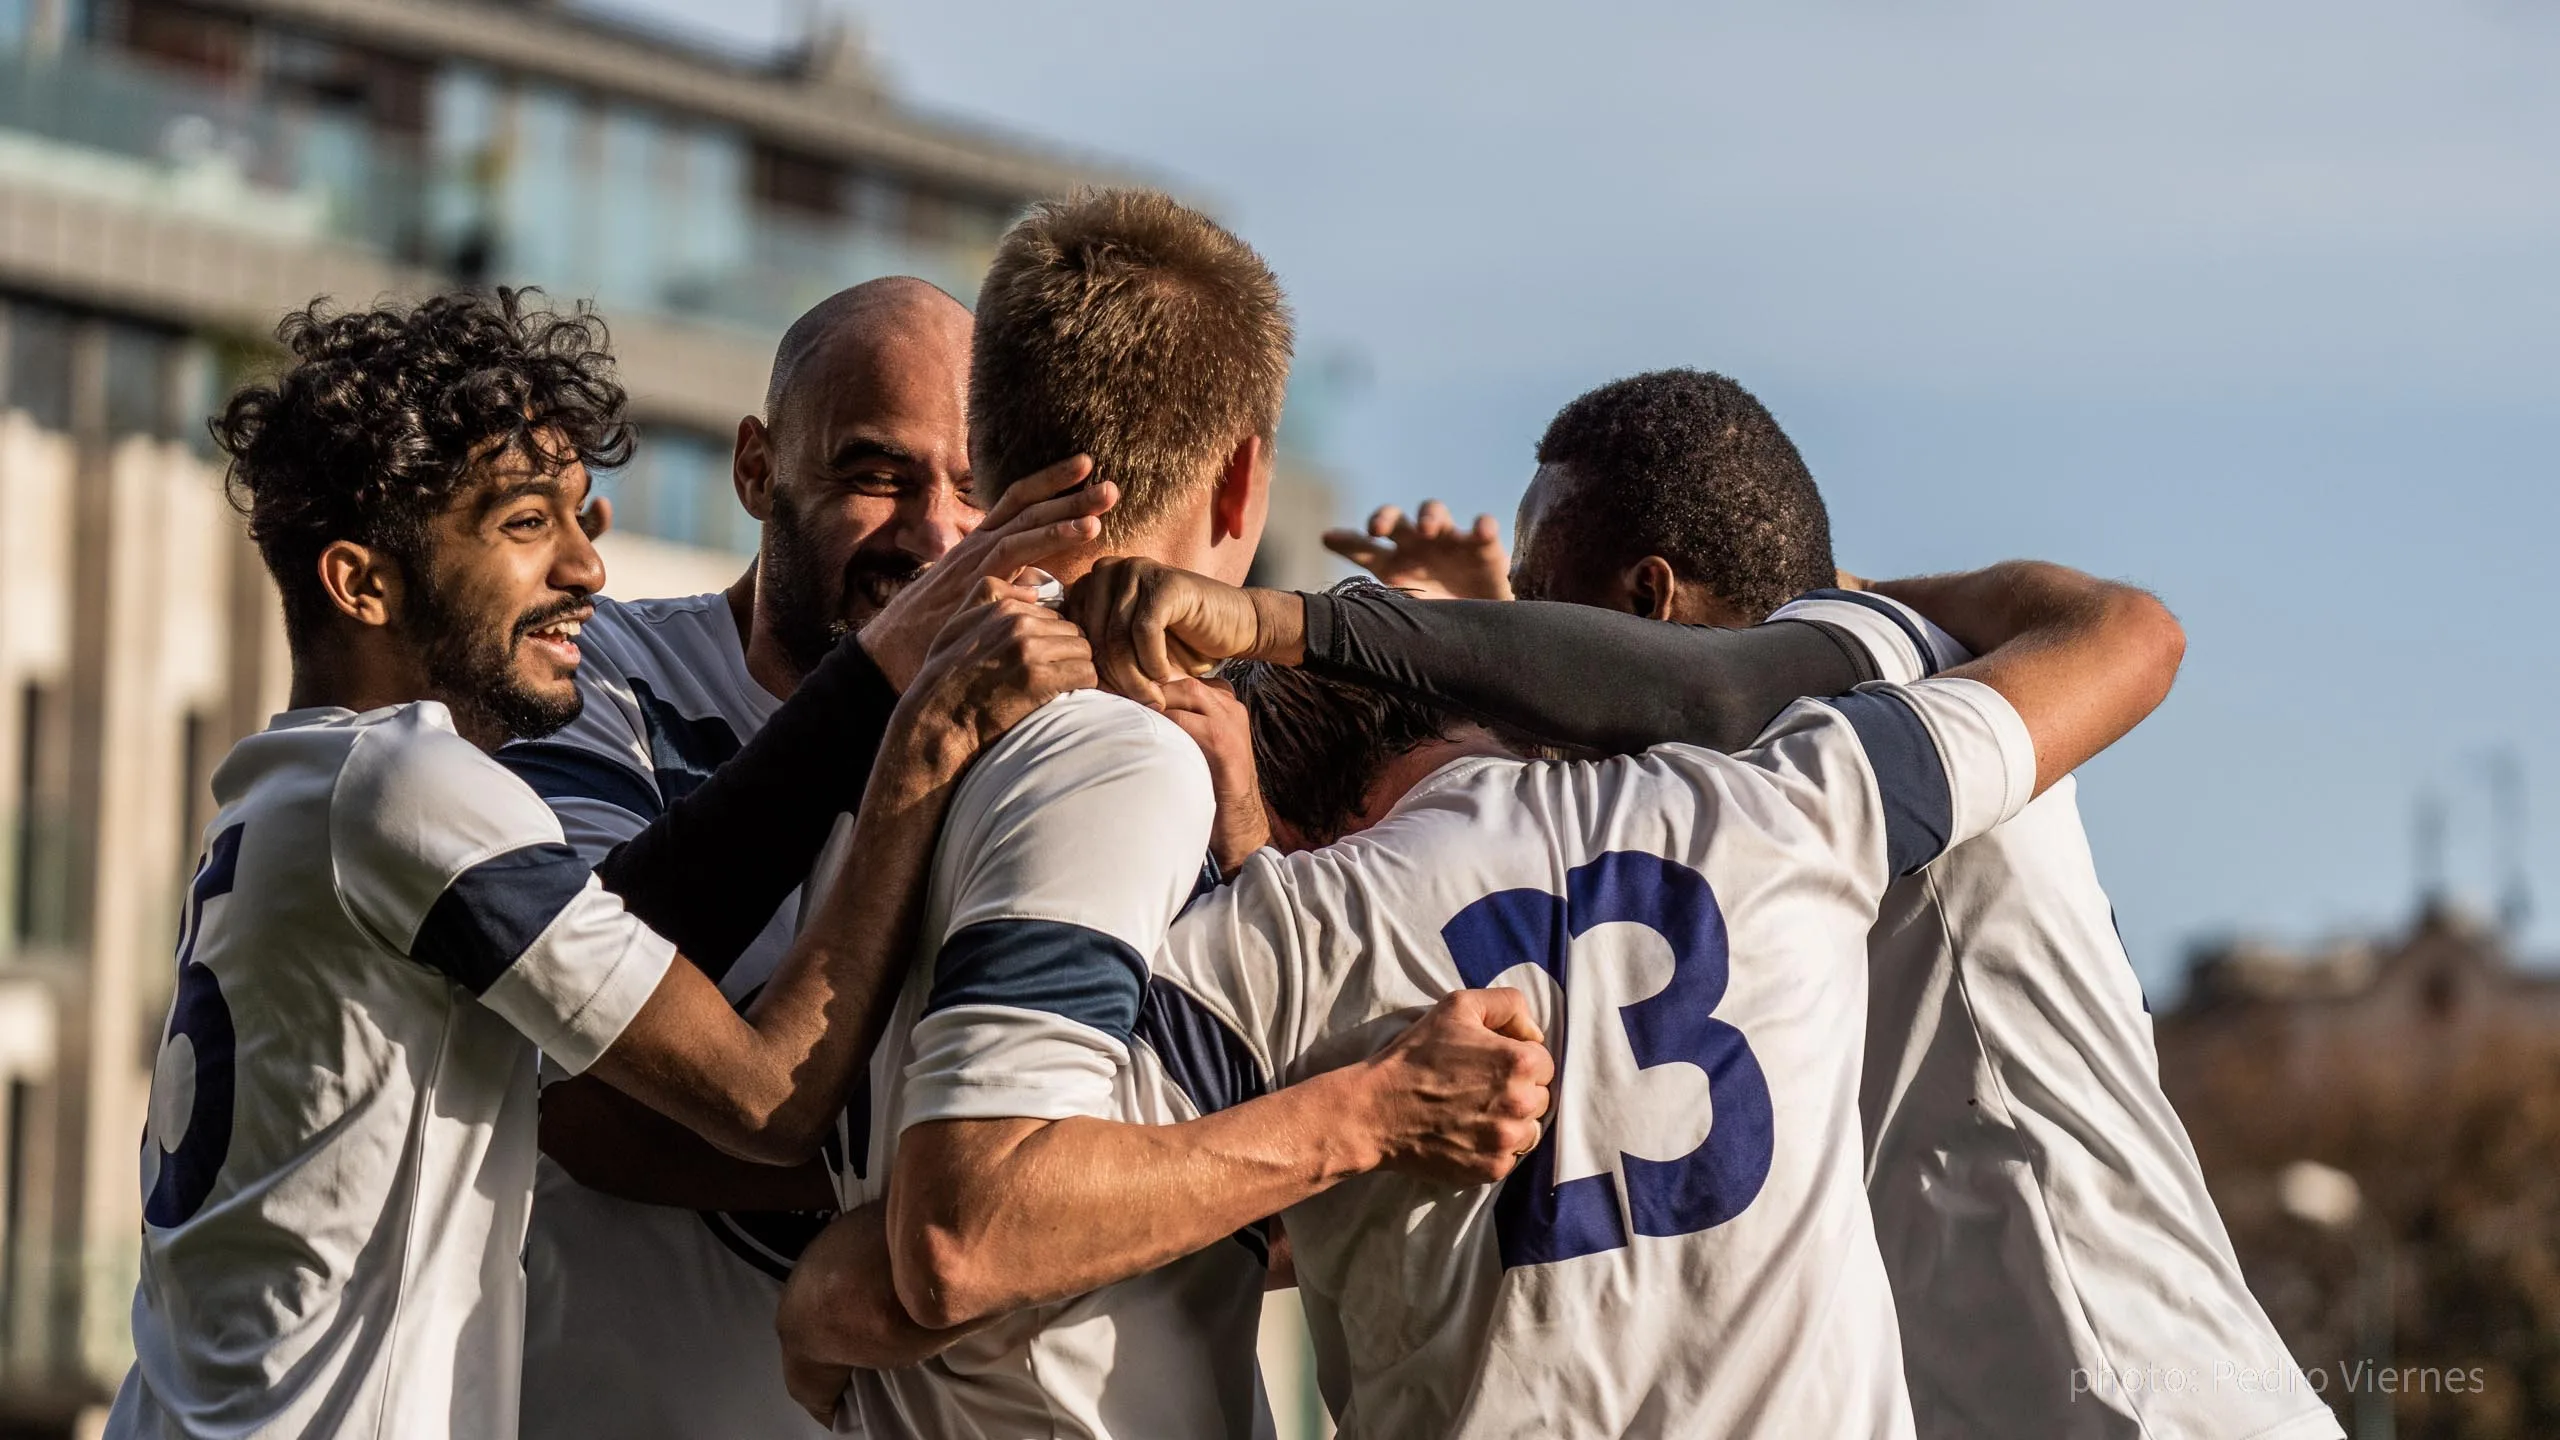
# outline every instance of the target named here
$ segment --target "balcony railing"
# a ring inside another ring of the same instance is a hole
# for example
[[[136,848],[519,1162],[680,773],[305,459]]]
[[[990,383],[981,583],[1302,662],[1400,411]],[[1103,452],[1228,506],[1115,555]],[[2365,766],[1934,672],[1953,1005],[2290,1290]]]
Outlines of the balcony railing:
[[[474,72],[464,80],[503,116],[482,139],[427,135],[422,147],[382,138],[360,115],[282,104],[107,51],[74,47],[47,57],[0,51],[0,168],[54,185],[156,207],[176,207],[218,224],[294,239],[344,241],[473,282],[541,285],[560,298],[591,298],[604,310],[696,316],[772,333],[832,290],[883,274],[915,273],[971,300],[988,253],[985,243],[926,243],[847,219],[831,224],[776,215],[750,201],[743,162],[730,165],[715,188],[662,189],[647,177],[670,167],[645,162],[607,165],[575,161],[540,138],[577,120],[547,111],[580,101],[532,91],[500,104],[508,82]],[[738,148],[738,137],[673,117],[614,130],[652,143]],[[737,219],[704,226],[705,209]],[[699,244],[675,245],[669,237],[707,235]]]
[[[52,55],[0,52],[0,163],[68,188],[193,212],[220,223],[291,237],[342,239],[408,258],[418,244],[418,168],[375,142],[357,118],[280,110],[188,77],[134,64],[114,55],[73,47]]]

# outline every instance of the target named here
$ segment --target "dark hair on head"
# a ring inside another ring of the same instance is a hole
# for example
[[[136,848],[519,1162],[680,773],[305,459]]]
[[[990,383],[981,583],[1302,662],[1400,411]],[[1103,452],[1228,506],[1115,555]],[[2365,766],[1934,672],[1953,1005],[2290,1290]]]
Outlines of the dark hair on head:
[[[239,390],[209,426],[230,461],[226,488],[282,593],[289,640],[302,644],[329,612],[316,570],[319,553],[338,539],[386,550],[410,566],[424,557],[430,523],[464,482],[494,457],[515,450],[552,474],[575,462],[610,467],[628,460],[633,443],[602,320],[582,309],[566,313],[526,305],[537,290],[442,294],[411,308],[388,306],[331,314],[325,297],[285,317],[275,332],[293,358],[280,376]]]
[[[1664,558],[1677,573],[1757,620],[1807,590],[1833,584],[1835,575],[1827,512],[1812,475],[1773,415],[1749,392],[1724,374],[1673,368],[1617,380],[1574,399],[1557,414],[1537,446],[1539,464],[1569,467],[1571,482],[1562,505],[1551,508],[1539,529],[1559,526],[1564,562],[1576,568],[1622,567],[1651,554]]]
[[[1185,498],[1214,481],[1214,469],[1247,434],[1275,440],[1290,369],[1294,327],[1280,285],[1261,256],[1234,234],[1161,192],[1139,189],[1099,189],[1038,205],[1003,237],[978,297],[969,400],[973,478],[991,501],[1014,481],[1080,452],[1092,456],[1098,476],[1119,486],[1119,502],[1100,518],[1106,543],[1143,533]]]
[[[1307,669],[1254,662],[1233,668],[1231,682],[1249,714],[1254,759],[1266,811],[1315,845],[1338,840],[1365,809],[1369,792],[1390,763],[1427,741],[1448,737],[1458,718],[1435,706],[1359,682],[1317,674]],[[1331,594],[1358,589],[1384,589],[1373,581],[1355,579],[1333,586]]]

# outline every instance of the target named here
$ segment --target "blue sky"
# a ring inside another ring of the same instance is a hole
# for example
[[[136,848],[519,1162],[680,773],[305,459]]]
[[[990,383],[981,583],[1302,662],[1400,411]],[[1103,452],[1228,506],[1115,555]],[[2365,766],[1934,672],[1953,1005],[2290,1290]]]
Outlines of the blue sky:
[[[2484,755],[2512,746],[2529,775],[2530,871],[2545,908],[2527,948],[2560,949],[2560,654],[2539,588],[2556,549],[2552,451],[2560,429],[2560,11],[2509,0],[2107,6],[1979,0],[1914,10],[1861,0],[1761,6],[1304,3],[1248,9],[1151,1],[878,0],[857,13],[895,86],[913,102],[1130,161],[1211,204],[1272,258],[1299,307],[1304,368],[1350,355],[1367,383],[1328,406],[1323,445],[1355,508],[1434,495],[1508,518],[1547,416],[1592,383],[1665,364],[1721,368],[1756,389],[1800,443],[1829,497],[1844,564],[1881,575],[2036,554],[2153,586],[2188,622],[2189,665],[2163,712],[2085,774],[2082,803],[2131,948],[2155,994],[2171,990],[2191,939],[2238,932],[2294,941],[2397,922],[2413,894],[2412,811],[2422,791],[2447,798],[2455,889],[2485,901],[2493,879]],[[599,0],[756,42],[791,33],[805,7],[776,0]]]

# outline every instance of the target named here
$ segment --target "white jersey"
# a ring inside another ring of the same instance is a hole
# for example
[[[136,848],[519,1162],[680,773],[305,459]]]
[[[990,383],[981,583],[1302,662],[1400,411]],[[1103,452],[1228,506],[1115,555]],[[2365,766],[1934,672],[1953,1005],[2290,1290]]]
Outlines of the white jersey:
[[[1186,994],[1153,978],[1168,923],[1198,888],[1214,805],[1205,763],[1195,745],[1166,718],[1117,696],[1087,690],[1062,696],[1019,724],[975,762],[953,798],[933,865],[918,959],[873,1064],[867,1132],[850,1136],[842,1192],[847,1210],[881,1197],[902,1130],[927,1120],[1091,1117],[1134,1123],[1178,1123],[1235,1101],[1224,1052],[1203,1046],[1202,1013]],[[847,1402],[875,1432],[957,1440],[1025,1437],[1216,1440],[1269,1433],[1254,1359],[1268,1242],[1247,1232],[1148,1274],[1005,1319],[916,1368],[857,1374]]]
[[[1901,1313],[1907,1375],[1919,1432],[1930,1440],[2226,1440],[2342,1434],[2248,1290],[2182,1124],[2160,1088],[2150,1018],[2120,941],[2066,777],[2005,825],[1952,851],[1887,894],[1871,942],[1871,996],[1862,1105],[1876,1233]],[[1969,658],[1959,644],[1910,609],[1871,593],[1819,592],[1772,617],[1823,620],[1860,638],[1886,680],[1913,680]]]
[[[788,1268],[828,1215],[701,1213],[622,1200],[582,1186],[546,1158],[541,1168],[525,1263],[532,1280],[525,1345],[523,1430],[529,1440],[578,1440],[601,1434],[624,1440],[802,1440],[825,1434],[784,1390],[774,1316]],[[782,703],[751,676],[728,597],[718,593],[626,603],[601,598],[579,637],[581,713],[568,727],[542,740],[509,746],[499,756],[552,804],[570,841],[592,864],[706,779],[770,718]],[[717,982],[741,1006],[767,980],[791,941],[793,903],[789,902]]]
[[[1866,936],[1890,879],[2017,812],[2032,791],[2035,761],[2025,727],[1997,692],[1965,680],[1935,680],[1790,708],[1751,751],[1731,757],[1679,744],[1596,764],[1464,758],[1426,777],[1376,826],[1315,852],[1260,855],[1177,924],[1163,973],[1229,1024],[1260,1073],[1283,1084],[1375,1052],[1420,1008],[1461,987],[1519,986],[1561,1062],[1543,1138],[1504,1184],[1454,1191],[1386,1172],[1359,1177],[1286,1213],[1300,1287],[1320,1335],[1319,1365],[1346,1437],[1903,1437],[1911,1434],[1895,1316],[1863,1196],[1857,1094],[1867,986]]]
[[[525,1277],[518,1259],[533,1191],[536,1048],[572,1072],[602,1055],[659,984],[674,951],[601,889],[537,796],[453,730],[444,706],[425,702],[357,715],[339,708],[292,711],[237,746],[212,778],[219,809],[188,902],[170,1018],[155,1070],[143,1164],[145,1215],[133,1326],[137,1357],[105,1428],[110,1437],[514,1437]]]

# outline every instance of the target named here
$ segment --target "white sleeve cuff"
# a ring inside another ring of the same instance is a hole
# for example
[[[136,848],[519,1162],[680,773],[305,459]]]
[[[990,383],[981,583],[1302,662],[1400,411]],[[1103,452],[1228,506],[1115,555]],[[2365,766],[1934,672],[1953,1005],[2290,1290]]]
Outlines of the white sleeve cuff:
[[[971,1003],[935,1011],[918,1022],[911,1035],[900,1129],[933,1120],[1022,1118],[1052,1120],[1081,1116],[1114,1118],[1117,1080],[1128,1059],[1128,1048],[1098,1029],[1048,1013]]]
[[[479,998],[540,1047],[546,1060],[572,1075],[581,1073],[609,1049],[655,991],[676,956],[675,945],[631,916],[614,897],[592,883],[579,900],[566,907],[534,942]]]

